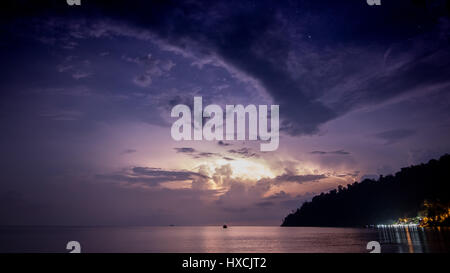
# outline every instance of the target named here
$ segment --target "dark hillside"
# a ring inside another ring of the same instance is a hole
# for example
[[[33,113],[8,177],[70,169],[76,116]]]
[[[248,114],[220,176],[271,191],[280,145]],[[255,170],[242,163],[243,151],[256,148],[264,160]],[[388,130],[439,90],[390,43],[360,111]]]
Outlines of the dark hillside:
[[[348,185],[314,197],[311,202],[306,202],[298,209],[284,219],[282,226],[360,226],[374,224],[392,224],[400,218],[419,219],[424,225],[448,225],[449,219],[450,189],[450,155],[446,154],[438,160],[431,160],[427,163],[405,168],[393,175],[381,177],[377,180],[365,180],[361,182]],[[423,223],[424,218],[429,223]]]

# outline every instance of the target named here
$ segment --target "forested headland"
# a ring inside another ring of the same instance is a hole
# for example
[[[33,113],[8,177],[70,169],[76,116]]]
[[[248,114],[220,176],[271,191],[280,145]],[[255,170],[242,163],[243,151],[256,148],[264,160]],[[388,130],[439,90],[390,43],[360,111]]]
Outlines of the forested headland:
[[[427,163],[403,168],[394,175],[380,176],[378,180],[372,180],[368,179],[339,187],[327,193],[322,193],[314,197],[310,202],[306,202],[298,209],[285,217],[282,226],[333,226],[337,227],[373,225],[380,224],[417,224],[421,226],[450,226],[450,155],[446,154],[437,160],[431,160]]]

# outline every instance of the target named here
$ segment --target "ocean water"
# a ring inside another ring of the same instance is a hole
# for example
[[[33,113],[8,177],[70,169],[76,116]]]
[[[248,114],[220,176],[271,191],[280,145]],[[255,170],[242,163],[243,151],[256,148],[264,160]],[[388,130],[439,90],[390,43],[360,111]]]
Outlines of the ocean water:
[[[368,241],[378,241],[381,246],[381,252],[395,253],[450,252],[450,230],[446,228],[425,229],[421,228],[388,228],[370,229],[346,228],[292,227],[245,226],[233,226],[226,229],[215,226],[201,226],[179,227],[173,227],[0,227],[0,252],[69,252],[66,248],[68,241],[78,241],[81,246],[81,252],[165,252],[189,252],[202,253],[206,252],[221,253],[249,253],[253,252],[274,253],[359,253],[370,252],[366,249]]]

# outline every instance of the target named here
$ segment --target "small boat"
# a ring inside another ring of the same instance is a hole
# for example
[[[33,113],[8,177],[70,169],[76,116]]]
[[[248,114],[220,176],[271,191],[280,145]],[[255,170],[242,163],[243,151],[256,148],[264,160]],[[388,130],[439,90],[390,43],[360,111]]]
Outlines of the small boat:
[[[223,225],[223,228],[226,229],[227,227],[227,225]]]

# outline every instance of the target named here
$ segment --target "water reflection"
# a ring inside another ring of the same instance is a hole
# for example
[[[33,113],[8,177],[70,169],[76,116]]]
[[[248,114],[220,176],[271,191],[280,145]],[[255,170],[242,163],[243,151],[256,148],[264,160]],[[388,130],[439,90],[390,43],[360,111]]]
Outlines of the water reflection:
[[[450,249],[450,229],[438,227],[434,228],[424,228],[416,226],[385,226],[377,228],[377,229],[382,247],[382,252],[414,253],[439,252],[448,252]]]
[[[450,252],[450,228],[442,228],[397,227],[365,228],[334,228],[300,227],[234,226],[224,229],[220,226],[174,227],[4,227],[0,227],[0,252],[67,252],[66,245],[68,241],[76,240],[81,243],[83,252],[156,252],[209,253],[213,252],[236,253],[262,252],[267,253],[275,252],[280,253],[353,253],[358,252],[367,253],[367,243],[371,241],[378,241],[381,245],[381,253]]]

